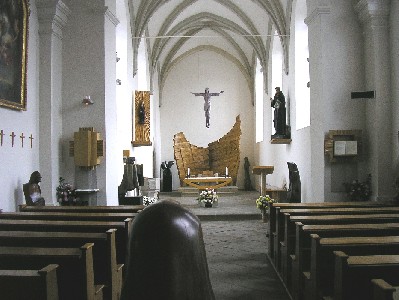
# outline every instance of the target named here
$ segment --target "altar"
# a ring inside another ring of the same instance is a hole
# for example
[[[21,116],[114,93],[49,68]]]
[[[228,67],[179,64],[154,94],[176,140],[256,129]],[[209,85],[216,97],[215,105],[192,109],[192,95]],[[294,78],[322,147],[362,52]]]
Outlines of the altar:
[[[272,174],[274,170],[274,166],[254,166],[253,169],[253,174],[259,175],[261,176],[260,185],[260,192],[262,196],[265,196],[266,194],[266,175],[271,174]]]
[[[191,178],[186,178],[182,181],[186,184],[199,190],[211,189],[215,189],[226,186],[232,183],[232,178],[230,177],[189,177]]]

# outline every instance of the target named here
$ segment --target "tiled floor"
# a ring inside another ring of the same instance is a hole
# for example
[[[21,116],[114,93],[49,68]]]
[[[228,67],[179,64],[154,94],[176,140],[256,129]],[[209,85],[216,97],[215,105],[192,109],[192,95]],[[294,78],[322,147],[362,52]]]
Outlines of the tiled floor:
[[[196,202],[195,196],[173,197],[167,194],[161,194],[161,199],[173,198],[191,210],[201,218],[209,268],[212,285],[217,300],[233,299],[252,300],[290,300],[289,296],[281,283],[267,257],[266,224],[261,222],[261,215],[255,204],[255,200],[258,196],[258,192],[239,192],[235,194],[220,195],[218,208],[200,208]]]

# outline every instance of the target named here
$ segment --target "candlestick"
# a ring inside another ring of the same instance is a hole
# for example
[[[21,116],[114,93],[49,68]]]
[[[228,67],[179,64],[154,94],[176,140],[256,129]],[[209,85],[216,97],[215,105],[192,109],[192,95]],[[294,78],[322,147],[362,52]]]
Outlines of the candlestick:
[[[190,168],[188,168],[187,171],[187,177],[190,177]]]
[[[227,178],[228,175],[228,168],[227,166],[225,172]]]

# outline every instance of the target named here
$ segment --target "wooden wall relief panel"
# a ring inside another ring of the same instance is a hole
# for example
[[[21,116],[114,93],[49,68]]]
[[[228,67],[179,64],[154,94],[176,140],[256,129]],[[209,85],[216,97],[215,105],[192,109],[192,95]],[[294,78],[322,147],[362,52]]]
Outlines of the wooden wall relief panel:
[[[135,91],[134,106],[134,138],[132,142],[133,146],[148,146],[152,145],[150,138],[150,91]]]
[[[236,121],[232,129],[225,135],[216,141],[209,143],[207,148],[198,147],[189,143],[182,132],[175,134],[174,139],[174,154],[180,180],[180,184],[183,185],[183,181],[187,174],[188,167],[190,170],[190,175],[196,175],[206,173],[208,171],[212,171],[212,173],[219,173],[219,176],[224,175],[227,166],[229,175],[232,177],[233,184],[236,184],[237,177],[240,160],[240,148],[239,150],[241,131],[240,126],[241,122],[239,116],[237,116]]]

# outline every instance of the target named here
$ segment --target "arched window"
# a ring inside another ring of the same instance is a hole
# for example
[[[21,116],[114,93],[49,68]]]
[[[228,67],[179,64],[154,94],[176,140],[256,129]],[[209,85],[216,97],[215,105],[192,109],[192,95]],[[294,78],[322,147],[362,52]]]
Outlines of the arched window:
[[[146,91],[149,90],[149,78],[148,63],[148,59],[146,43],[146,39],[142,39],[139,46],[138,51],[138,70],[137,74],[138,78],[138,90],[142,91]]]
[[[263,112],[264,108],[264,88],[263,73],[261,65],[258,59],[256,61],[255,88],[255,107],[256,129],[256,142],[261,142],[263,141],[264,129],[263,125],[264,121],[264,116]]]
[[[284,90],[282,85],[283,73],[283,51],[280,39],[276,30],[273,38],[272,57],[272,88],[268,90],[270,90],[270,97],[274,97],[275,86],[276,87],[280,87],[283,92]],[[272,119],[271,125],[273,129],[274,127],[273,121],[274,119],[274,109],[271,109],[271,121]],[[273,135],[274,133],[274,129],[272,133]],[[269,102],[269,106],[270,108],[270,104]]]
[[[310,126],[310,95],[309,64],[308,60],[309,56],[308,41],[308,27],[304,22],[307,12],[306,1],[297,0],[295,4],[295,12],[294,16],[295,20],[295,82],[296,116],[296,130],[309,126]]]

